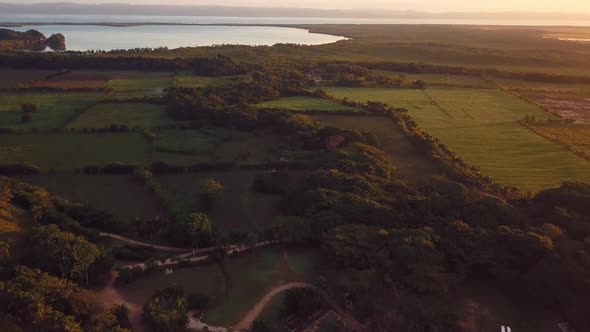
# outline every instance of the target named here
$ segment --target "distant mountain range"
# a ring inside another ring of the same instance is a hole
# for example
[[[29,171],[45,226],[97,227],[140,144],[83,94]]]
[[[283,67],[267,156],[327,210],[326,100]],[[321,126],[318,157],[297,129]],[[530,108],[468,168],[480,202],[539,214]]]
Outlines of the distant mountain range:
[[[118,4],[87,4],[65,3],[56,3],[26,4],[0,3],[0,14],[45,14],[100,15],[134,15],[157,16],[198,16],[243,17],[299,17],[322,18],[394,18],[417,19],[544,19],[552,20],[559,19],[590,19],[590,14],[563,14],[508,12],[488,13],[463,13],[459,12],[439,13],[430,13],[410,11],[397,11],[374,9],[339,10],[302,8],[260,7],[243,7],[176,5],[140,5]]]

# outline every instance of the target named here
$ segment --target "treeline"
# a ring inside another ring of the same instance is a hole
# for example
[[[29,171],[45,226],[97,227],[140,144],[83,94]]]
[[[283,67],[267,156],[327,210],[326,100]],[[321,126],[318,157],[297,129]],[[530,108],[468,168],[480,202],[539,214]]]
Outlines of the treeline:
[[[193,71],[195,74],[209,76],[216,76],[239,75],[244,74],[251,69],[249,65],[239,64],[227,57],[220,55],[214,58],[197,58],[183,59],[179,58],[173,59],[140,57],[108,57],[53,53],[46,54],[29,52],[25,53],[4,54],[0,55],[0,67],[4,67],[33,69],[55,69],[59,70],[70,69],[100,69],[123,70],[164,71],[175,71],[184,70]]]
[[[491,76],[502,78],[519,79],[527,81],[540,82],[569,83],[590,83],[590,77],[580,76],[571,76],[548,74],[543,73],[509,72],[493,69],[482,69],[462,67],[437,65],[418,63],[377,62],[337,62],[331,61],[329,62],[321,62],[317,65],[321,68],[337,65],[342,65],[355,66],[372,70],[379,70],[397,72],[412,74],[446,74],[450,75]]]

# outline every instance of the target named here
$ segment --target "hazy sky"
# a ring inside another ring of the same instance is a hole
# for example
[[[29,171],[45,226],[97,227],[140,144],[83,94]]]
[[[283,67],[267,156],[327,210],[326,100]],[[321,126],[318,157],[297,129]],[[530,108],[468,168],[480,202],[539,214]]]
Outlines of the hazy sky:
[[[383,8],[395,10],[413,10],[437,12],[454,11],[520,11],[551,12],[590,13],[590,0],[366,0],[362,1],[354,0],[0,0],[0,2],[23,3],[56,2],[104,3],[155,4],[182,4],[205,5],[213,4],[231,6],[305,7],[314,8],[340,8],[344,9],[357,8]]]

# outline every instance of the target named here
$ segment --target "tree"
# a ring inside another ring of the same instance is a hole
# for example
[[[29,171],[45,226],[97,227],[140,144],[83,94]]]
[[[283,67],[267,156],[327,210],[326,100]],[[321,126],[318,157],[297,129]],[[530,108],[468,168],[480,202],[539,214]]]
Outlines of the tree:
[[[214,179],[209,179],[203,183],[200,188],[200,206],[203,211],[210,212],[213,208],[216,201],[219,197],[223,187],[220,182]]]
[[[10,244],[4,241],[0,241],[0,262],[3,262],[10,254]]]
[[[182,289],[172,287],[156,292],[143,307],[143,317],[146,321],[155,331],[164,332],[174,332],[185,331],[187,327],[188,321],[187,313],[188,305]]]
[[[187,231],[190,238],[192,239],[194,247],[197,248],[201,244],[210,244],[212,239],[213,229],[212,224],[209,218],[205,214],[199,213],[195,213],[190,215],[190,219],[187,225]]]
[[[21,120],[23,123],[27,123],[32,121],[32,117],[33,113],[37,111],[37,105],[31,103],[21,104],[21,112],[22,110]]]
[[[25,322],[26,325],[33,326],[35,330],[58,332],[65,331],[77,332],[82,330],[78,321],[89,315],[94,301],[94,295],[89,291],[81,288],[72,282],[67,280],[51,276],[38,270],[33,270],[23,266],[19,266],[15,268],[13,278],[0,283],[0,307],[18,322]]]
[[[57,272],[63,277],[67,277],[72,280],[80,279],[83,275],[88,284],[88,270],[97,259],[101,256],[101,252],[96,245],[87,241],[82,237],[69,232],[63,232],[55,225],[51,225],[34,228],[32,238],[33,240],[32,257],[35,264],[49,271]]]

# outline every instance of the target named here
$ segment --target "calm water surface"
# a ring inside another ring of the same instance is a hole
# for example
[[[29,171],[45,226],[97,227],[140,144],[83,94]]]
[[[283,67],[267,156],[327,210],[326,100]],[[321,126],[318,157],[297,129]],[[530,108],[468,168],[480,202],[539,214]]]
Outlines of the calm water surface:
[[[314,45],[332,43],[342,39],[342,37],[320,34],[310,33],[306,30],[291,28],[250,26],[246,27],[230,26],[155,26],[115,27],[88,25],[42,25],[40,26],[25,26],[14,29],[21,31],[25,31],[29,29],[35,29],[48,36],[55,33],[61,33],[65,35],[66,39],[67,50],[77,51],[122,49],[167,47],[171,49],[182,47],[199,46],[207,46],[225,44],[256,45],[273,45],[279,43],[288,43]]]

